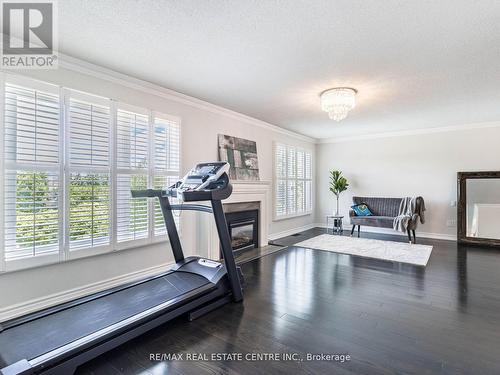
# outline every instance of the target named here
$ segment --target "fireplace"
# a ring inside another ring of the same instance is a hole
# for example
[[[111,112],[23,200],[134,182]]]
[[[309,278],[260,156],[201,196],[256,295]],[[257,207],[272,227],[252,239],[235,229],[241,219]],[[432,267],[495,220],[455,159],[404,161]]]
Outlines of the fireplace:
[[[272,193],[270,181],[232,181],[233,188],[233,192],[231,196],[223,202],[224,212],[228,214],[233,212],[251,210],[258,210],[258,247],[266,246],[269,240],[268,225],[268,220],[271,216],[269,210],[271,206],[271,201]],[[208,220],[205,225],[199,225],[198,237],[200,241],[209,243],[208,257],[213,260],[221,260],[220,243],[214,220]]]
[[[240,251],[258,247],[259,245],[259,202],[250,202],[246,203],[232,203],[224,205],[225,214],[232,245],[233,251]]]

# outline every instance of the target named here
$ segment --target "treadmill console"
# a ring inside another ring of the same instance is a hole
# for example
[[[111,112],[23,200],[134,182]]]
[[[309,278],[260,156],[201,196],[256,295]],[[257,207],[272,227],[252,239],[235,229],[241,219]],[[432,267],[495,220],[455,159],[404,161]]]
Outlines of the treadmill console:
[[[158,197],[159,199],[172,197],[177,198],[184,202],[225,200],[232,194],[232,186],[228,174],[230,166],[227,162],[212,162],[210,163],[202,163],[197,165],[186,174],[182,179],[170,186],[162,190],[148,189],[131,191],[133,198],[137,198]]]
[[[178,192],[193,191],[199,191],[209,186],[212,182],[216,182],[223,174],[229,172],[229,163],[225,162],[211,162],[209,163],[204,163],[198,164],[185,175],[177,189]]]

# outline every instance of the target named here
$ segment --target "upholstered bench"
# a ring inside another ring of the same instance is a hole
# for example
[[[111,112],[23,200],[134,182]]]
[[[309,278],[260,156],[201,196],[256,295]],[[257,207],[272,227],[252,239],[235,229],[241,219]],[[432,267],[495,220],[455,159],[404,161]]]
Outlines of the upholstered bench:
[[[357,225],[358,228],[358,238],[360,234],[360,226],[367,226],[393,229],[394,220],[398,215],[402,198],[388,198],[366,197],[353,197],[353,203],[356,205],[365,203],[374,216],[357,216],[353,210],[350,210],[349,215],[352,226],[351,235],[352,236]],[[415,233],[418,223],[419,214],[414,214],[408,222],[407,232],[409,241],[412,242],[411,234],[413,234],[413,242],[416,243],[416,233]]]

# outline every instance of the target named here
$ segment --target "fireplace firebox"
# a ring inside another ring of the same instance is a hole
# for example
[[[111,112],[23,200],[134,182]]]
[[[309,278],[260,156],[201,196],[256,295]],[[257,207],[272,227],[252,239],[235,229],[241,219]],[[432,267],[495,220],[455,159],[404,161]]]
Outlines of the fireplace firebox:
[[[230,236],[233,251],[239,251],[259,247],[259,202],[251,202],[249,203],[234,203],[224,205],[226,219]]]

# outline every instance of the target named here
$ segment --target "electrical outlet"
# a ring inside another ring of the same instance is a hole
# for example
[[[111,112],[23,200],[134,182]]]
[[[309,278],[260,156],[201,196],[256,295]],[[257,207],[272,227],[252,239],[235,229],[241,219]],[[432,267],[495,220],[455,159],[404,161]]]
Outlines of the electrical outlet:
[[[448,219],[446,222],[447,227],[455,227],[457,222],[456,219]]]

